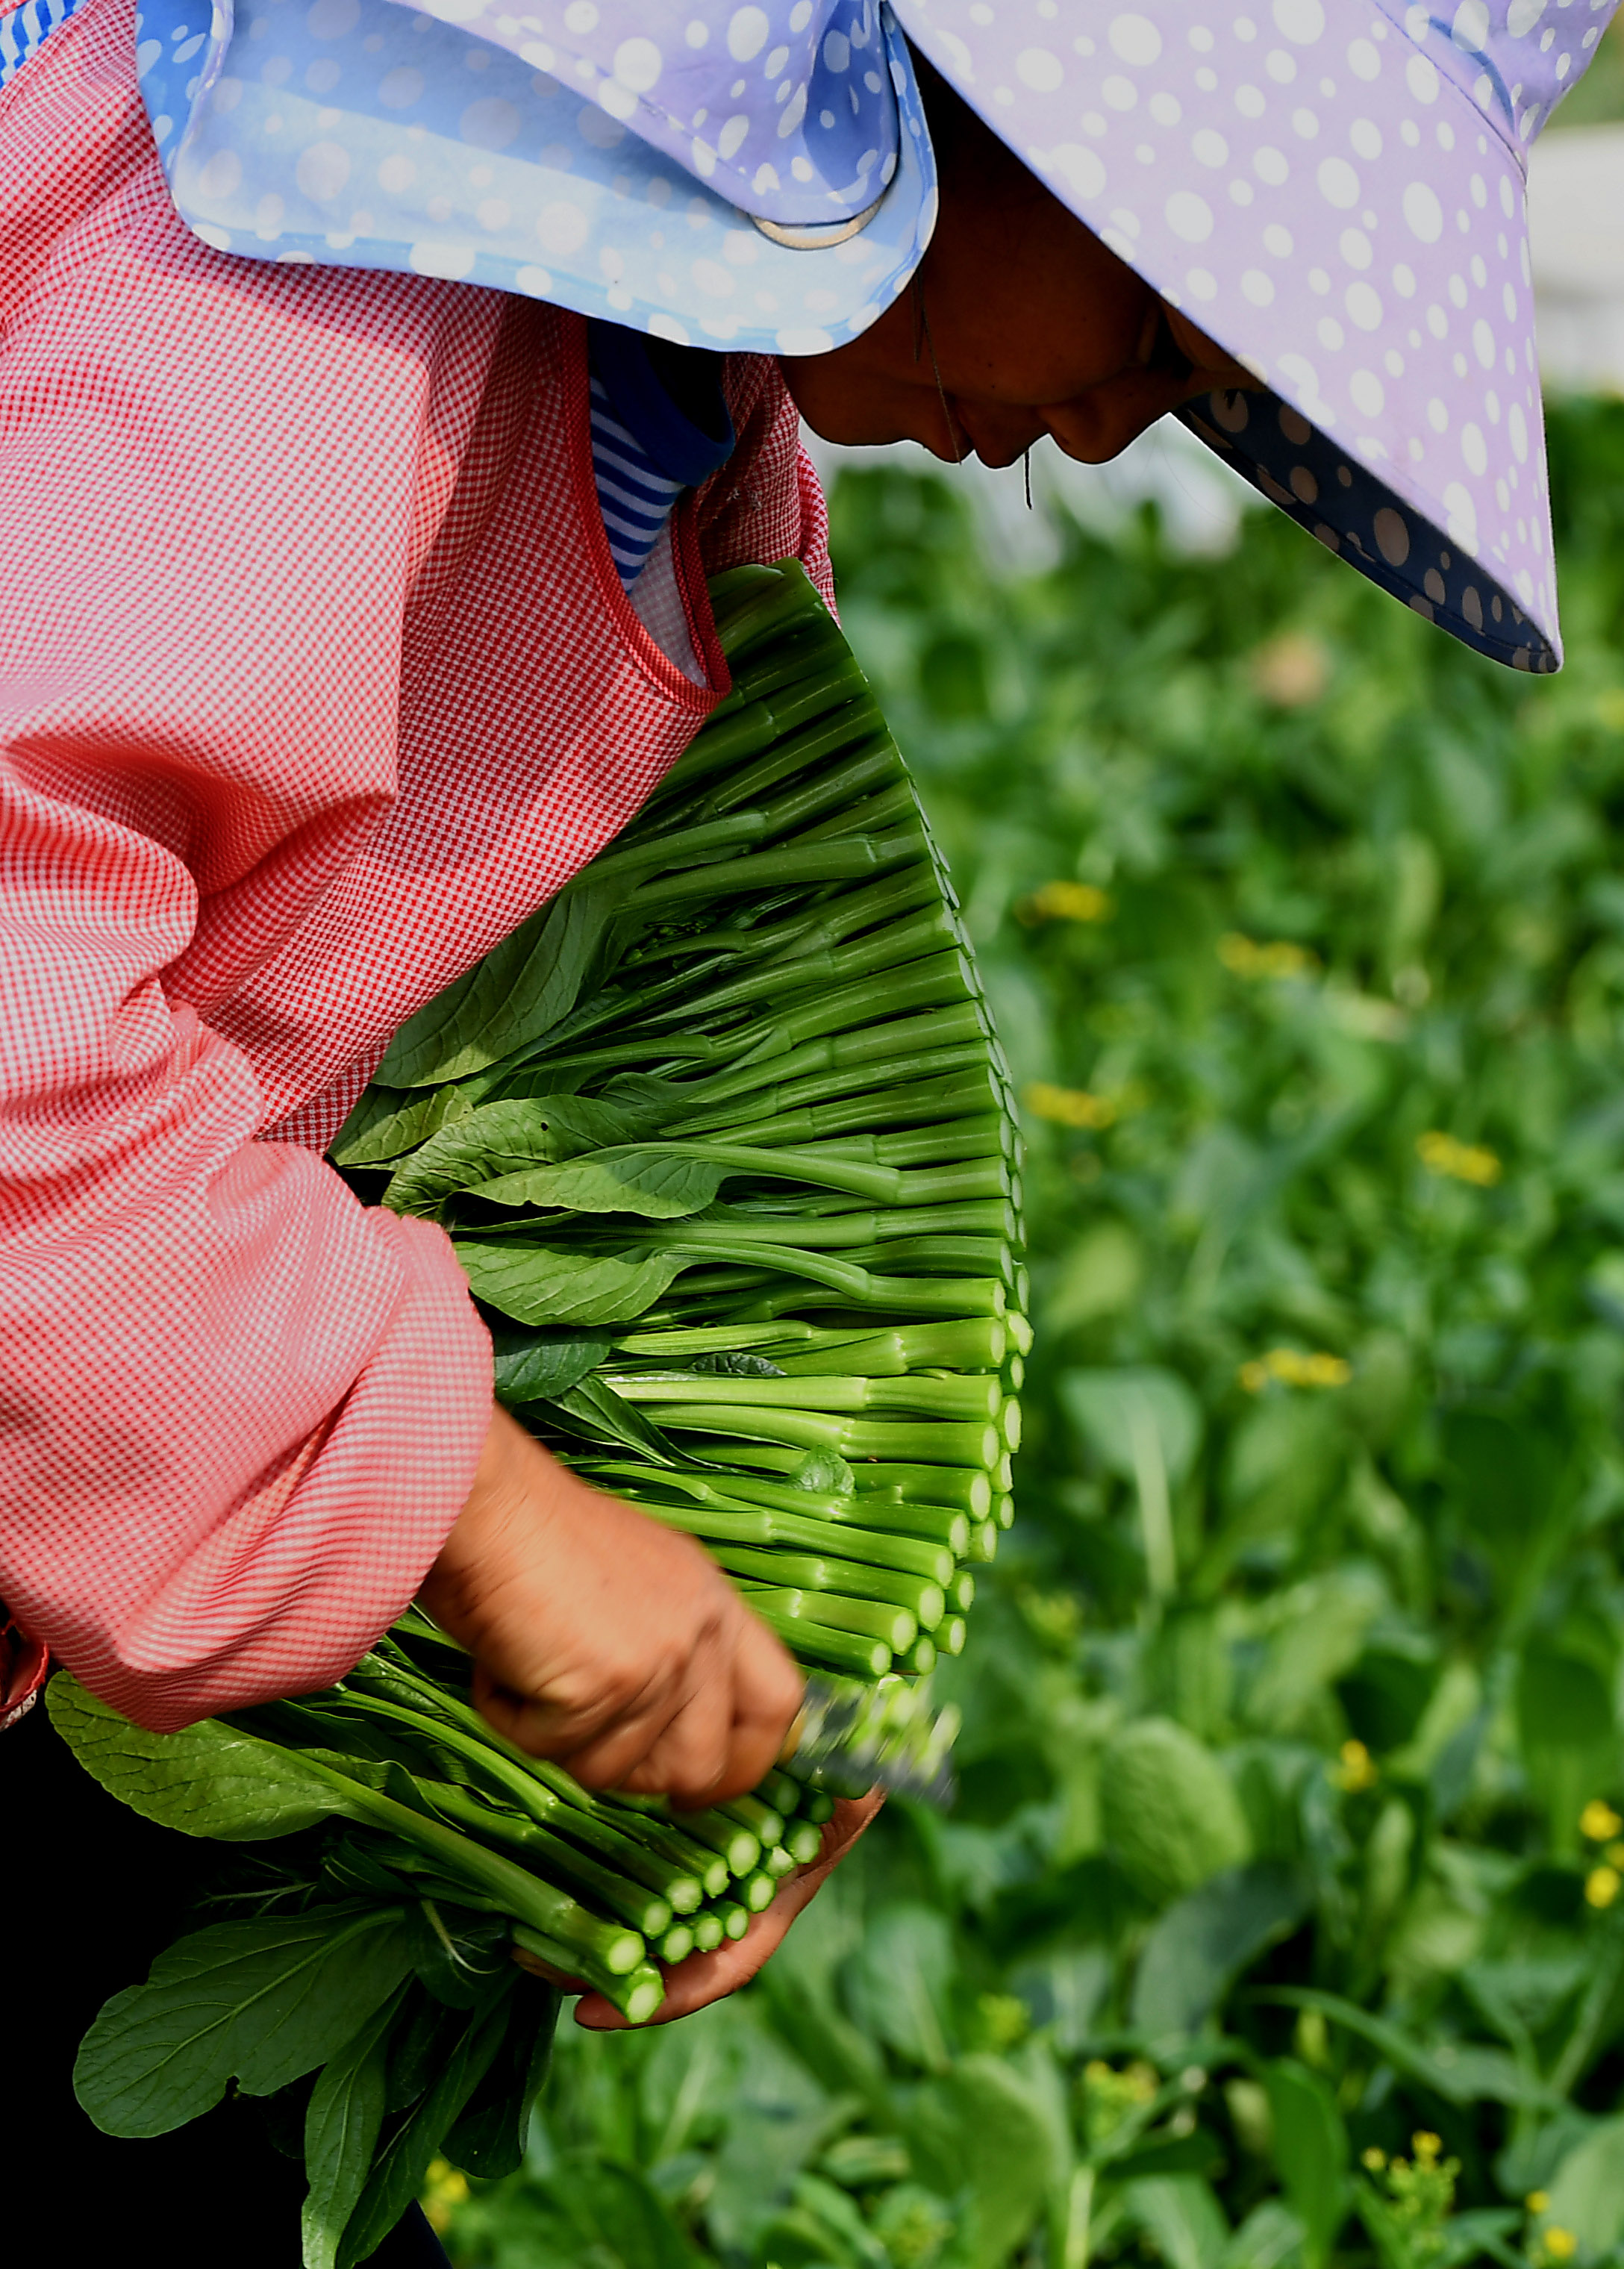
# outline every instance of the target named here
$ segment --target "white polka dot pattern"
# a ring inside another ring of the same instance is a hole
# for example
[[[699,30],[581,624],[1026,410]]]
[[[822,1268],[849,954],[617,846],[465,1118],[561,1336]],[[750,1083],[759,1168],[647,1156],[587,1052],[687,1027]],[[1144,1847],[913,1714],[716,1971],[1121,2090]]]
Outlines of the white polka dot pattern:
[[[1364,572],[1478,649],[1526,669],[1554,669],[1560,652],[1525,223],[1524,147],[1588,63],[1618,0],[1476,0],[1429,7],[1391,0],[895,0],[901,25],[1003,137],[1123,259],[1255,373],[1267,392],[1204,404],[1186,420],[1280,505]]]
[[[137,18],[141,85],[177,209],[214,249],[259,258],[394,270],[493,286],[689,343],[726,344],[743,351],[817,353],[862,330],[891,301],[920,257],[935,215],[934,170],[904,42],[877,26],[860,48],[848,33],[828,32],[869,67],[882,63],[884,153],[860,178],[870,198],[889,181],[878,214],[855,238],[821,255],[772,242],[728,201],[741,188],[687,137],[676,153],[643,134],[651,113],[634,103],[624,117],[602,99],[608,85],[524,26],[542,20],[498,17],[469,29],[469,0],[443,1],[437,15],[385,0],[240,0],[233,17],[202,26],[198,0],[145,0]],[[801,219],[830,220],[836,199],[814,181],[798,185]],[[550,14],[599,31],[618,15],[572,0]],[[736,46],[749,47],[764,10],[737,8],[723,26]],[[727,88],[760,80],[760,57],[729,58]],[[653,68],[624,38],[610,51],[636,78]],[[810,11],[810,0],[796,0],[785,24]],[[869,22],[845,0],[842,21]]]
[[[401,0],[514,54],[521,62],[587,94],[605,114],[701,179],[739,210],[793,224],[841,219],[872,204],[894,170],[897,135],[894,94],[876,0],[771,0],[766,4],[736,4],[731,0]]]

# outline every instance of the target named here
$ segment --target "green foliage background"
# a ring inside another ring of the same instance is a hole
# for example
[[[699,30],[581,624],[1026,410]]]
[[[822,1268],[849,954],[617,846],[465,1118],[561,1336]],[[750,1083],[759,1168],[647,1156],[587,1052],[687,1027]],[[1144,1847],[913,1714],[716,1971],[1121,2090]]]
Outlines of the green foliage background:
[[[1569,667],[1543,683],[1482,664],[1371,590],[1275,514],[1252,514],[1223,562],[1173,557],[1148,511],[1111,542],[1071,527],[1052,573],[997,578],[948,478],[845,475],[834,507],[844,613],[952,856],[1032,1114],[1028,1183],[1038,1288],[1019,1514],[952,1673],[966,1712],[961,1803],[948,1821],[895,1806],[750,1994],[685,2024],[637,2038],[563,2040],[523,2175],[435,2208],[464,2269],[938,2269],[1149,2257],[1180,2269],[1624,2259],[1624,1864],[1620,1740],[1624,1608],[1616,1546],[1624,1510],[1624,408],[1573,405],[1552,420]]]

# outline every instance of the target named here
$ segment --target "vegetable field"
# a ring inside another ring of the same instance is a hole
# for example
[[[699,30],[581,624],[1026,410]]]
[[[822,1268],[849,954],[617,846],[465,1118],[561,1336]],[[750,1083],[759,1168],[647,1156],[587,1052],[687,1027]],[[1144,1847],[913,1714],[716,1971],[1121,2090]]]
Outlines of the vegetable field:
[[[978,2269],[1144,2258],[1188,2269],[1624,2262],[1624,407],[1568,406],[1552,420],[1569,668],[1549,683],[1499,673],[1372,593],[1278,517],[1251,514],[1226,561],[1173,557],[1148,515],[1110,541],[1071,528],[1052,573],[996,579],[948,477],[848,474],[834,499],[844,617],[949,853],[1023,1106],[1035,1323],[1015,1526],[981,1580],[970,1647],[936,1674],[965,1715],[953,1814],[894,1805],[750,1994],[673,2029],[602,2039],[565,2028],[522,2170],[497,2184],[432,2174],[428,2204],[461,2269]]]

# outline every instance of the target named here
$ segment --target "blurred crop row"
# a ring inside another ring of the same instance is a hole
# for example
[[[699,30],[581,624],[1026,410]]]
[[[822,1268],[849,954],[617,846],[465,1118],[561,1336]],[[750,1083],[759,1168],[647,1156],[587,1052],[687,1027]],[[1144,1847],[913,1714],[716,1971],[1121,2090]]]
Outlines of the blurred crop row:
[[[1375,594],[1277,516],[1251,514],[1222,562],[1174,557],[1148,513],[1110,540],[1071,528],[1052,573],[999,579],[948,478],[847,474],[834,499],[843,610],[953,859],[1028,1105],[1037,1323],[1017,1519],[950,1676],[965,1711],[960,1804],[948,1819],[895,1806],[751,1994],[681,2026],[636,2039],[564,2038],[523,2174],[474,2193],[447,2176],[432,2201],[462,2269],[978,2269],[1149,2258],[1182,2269],[1624,2262],[1624,1591],[1618,1555],[1624,1498],[1624,407],[1568,406],[1552,419],[1569,667],[1551,682],[1497,672]]]

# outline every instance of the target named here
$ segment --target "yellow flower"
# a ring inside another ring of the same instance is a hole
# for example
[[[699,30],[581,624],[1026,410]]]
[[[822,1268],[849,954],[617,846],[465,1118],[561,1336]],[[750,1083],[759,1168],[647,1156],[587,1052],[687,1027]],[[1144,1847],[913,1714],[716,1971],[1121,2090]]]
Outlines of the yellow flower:
[[[449,2228],[454,2209],[467,2199],[469,2193],[467,2177],[441,2157],[436,2157],[428,2167],[420,2201],[425,2217],[437,2234],[444,2235]]]
[[[1487,1148],[1463,1143],[1449,1134],[1435,1129],[1421,1134],[1415,1147],[1424,1166],[1430,1171],[1441,1177],[1457,1179],[1480,1187],[1490,1187],[1500,1180],[1503,1168],[1498,1156]]]
[[[1259,943],[1238,933],[1227,933],[1218,941],[1217,954],[1226,968],[1237,976],[1259,979],[1306,977],[1318,972],[1318,958],[1310,950],[1288,940]]]
[[[1624,687],[1615,687],[1604,690],[1598,696],[1596,706],[1598,715],[1604,725],[1615,731],[1624,732]]]
[[[1379,1769],[1362,1742],[1352,1738],[1341,1746],[1338,1767],[1332,1769],[1332,1778],[1347,1792],[1359,1792],[1371,1787],[1379,1778]]]
[[[1596,1797],[1586,1804],[1580,1816],[1579,1825],[1582,1835],[1589,1840],[1603,1843],[1618,1837],[1624,1829],[1624,1819],[1604,1800]]]
[[[1610,1866],[1603,1865],[1591,1870],[1585,1881],[1584,1896],[1587,1902],[1593,1909],[1605,1910],[1613,1903],[1624,1883],[1624,1876]]]
[[[1365,2149],[1362,2154],[1362,2164],[1371,2172],[1380,2171],[1387,2166],[1386,2154],[1377,2147],[1371,2147]]]
[[[1072,1089],[1037,1081],[1025,1087],[1023,1100],[1026,1107],[1034,1116],[1068,1127],[1090,1129],[1108,1128],[1118,1117],[1118,1106],[1111,1099],[1081,1090]]]
[[[1424,2167],[1435,2164],[1442,2150],[1441,2139],[1435,2133],[1421,2130],[1412,2136],[1412,2145],[1417,2162]]]
[[[1547,2258],[1554,2261],[1564,2262],[1571,2259],[1577,2250],[1577,2241],[1574,2233],[1559,2226],[1550,2226],[1543,2233],[1543,2242]]]
[[[1108,920],[1115,908],[1109,894],[1093,884],[1075,881],[1056,880],[1045,884],[1021,903],[1017,909],[1018,918],[1028,924],[1053,918],[1092,924]]]
[[[1526,2210],[1532,2214],[1539,2215],[1547,2211],[1550,2204],[1549,2194],[1542,2190],[1536,2190],[1528,2194],[1524,2201]]]
[[[1624,1842],[1615,1842],[1607,1846],[1603,1855],[1607,1864],[1624,1874]]]
[[[1289,1386],[1318,1389],[1335,1388],[1347,1384],[1352,1369],[1345,1359],[1325,1351],[1307,1353],[1289,1348],[1277,1348],[1241,1365],[1236,1376],[1245,1392],[1258,1393],[1273,1379]]]
[[[1299,631],[1281,632],[1255,651],[1251,659],[1250,672],[1255,691],[1274,706],[1289,709],[1310,706],[1324,694],[1331,679],[1331,656],[1320,640],[1310,634]]]

